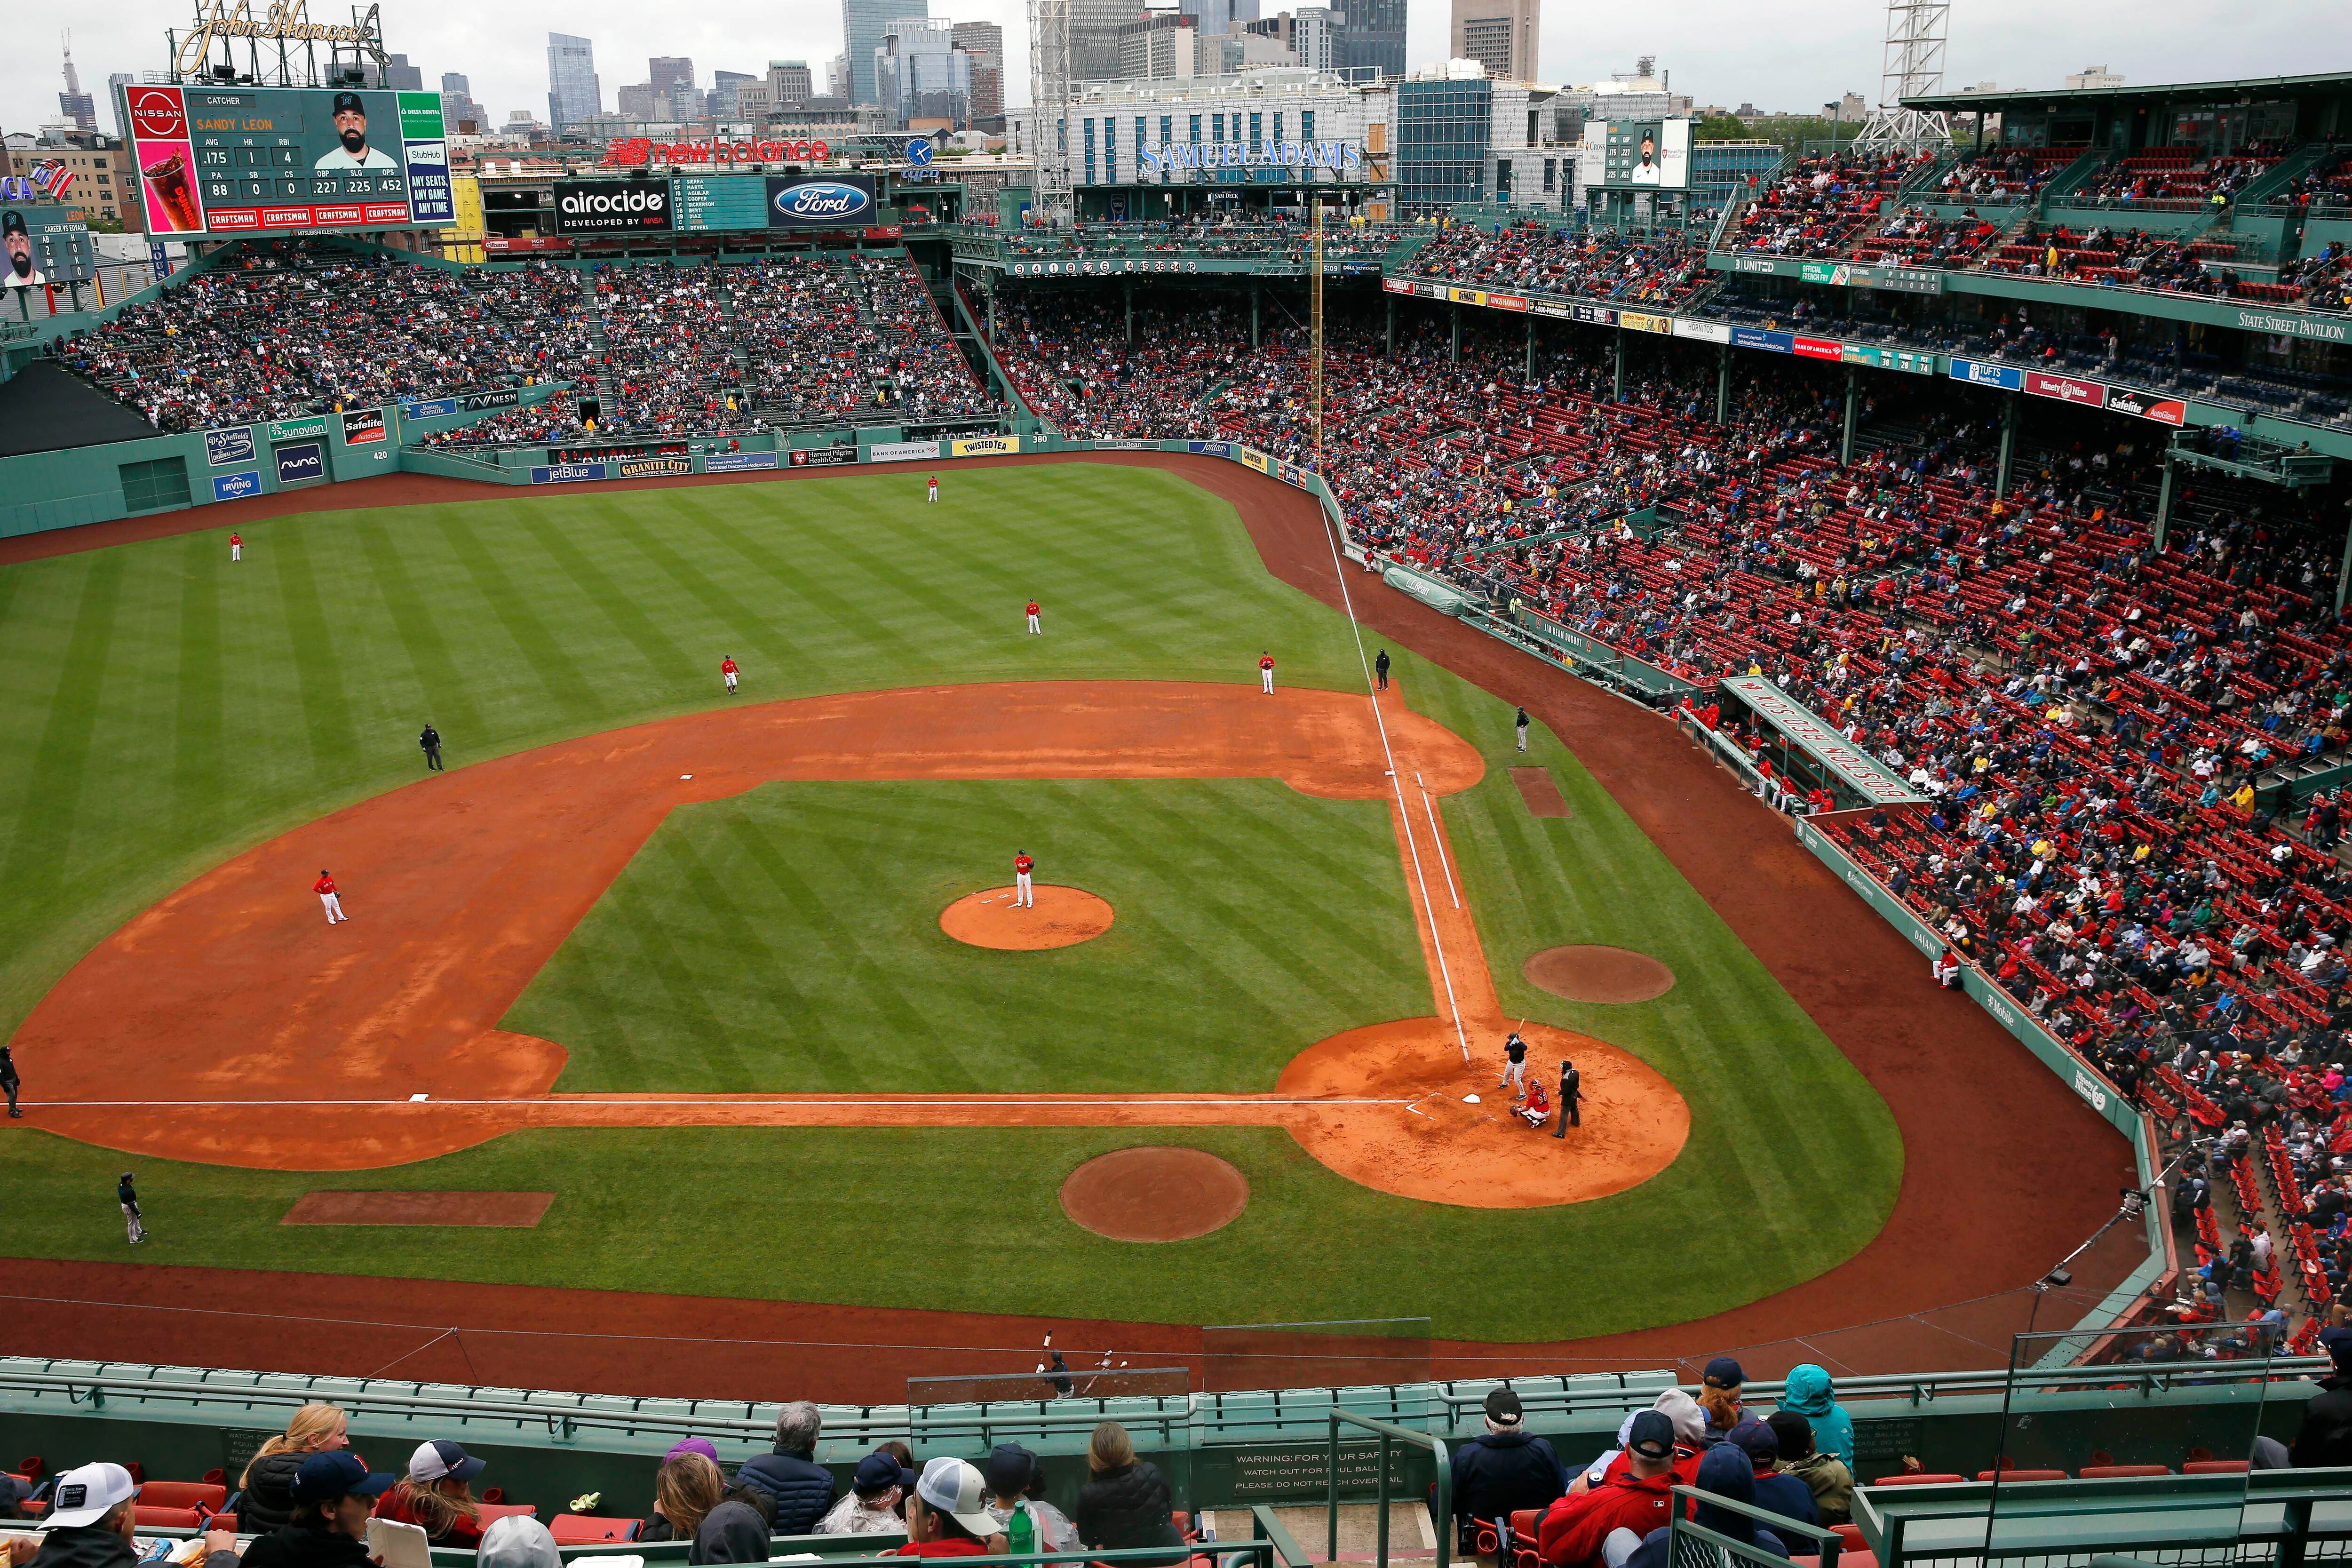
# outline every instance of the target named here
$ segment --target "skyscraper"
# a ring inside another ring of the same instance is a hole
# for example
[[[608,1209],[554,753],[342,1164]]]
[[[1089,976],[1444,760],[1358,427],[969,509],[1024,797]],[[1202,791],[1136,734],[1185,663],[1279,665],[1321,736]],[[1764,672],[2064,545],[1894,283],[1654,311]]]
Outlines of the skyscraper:
[[[70,51],[70,36],[67,34],[64,39],[63,72],[65,90],[58,96],[61,117],[81,131],[95,132],[98,127],[93,96],[82,90]]]
[[[771,60],[766,77],[772,91],[772,102],[777,109],[803,107],[815,93],[813,74],[805,60]]]
[[[1342,0],[1337,9],[1343,17],[1333,29],[1333,58],[1338,68],[1356,72],[1376,71],[1385,79],[1402,79],[1405,73],[1406,0]]]
[[[548,100],[551,129],[559,136],[571,125],[603,112],[601,87],[594,67],[591,39],[550,32],[547,47],[550,88]]]
[[[1068,0],[1069,68],[1073,81],[1116,79],[1118,73],[1120,28],[1139,19],[1141,9],[1140,0]]]
[[[1479,60],[1490,79],[1527,82],[1535,80],[1539,24],[1539,0],[1452,0],[1450,58]]]
[[[847,96],[853,104],[869,104],[880,101],[875,74],[875,51],[882,45],[892,22],[900,18],[921,19],[929,17],[928,0],[842,0],[847,68]]]
[[[959,130],[969,124],[971,57],[953,45],[952,24],[946,19],[896,17],[875,54],[877,91],[894,125],[904,126],[913,120],[946,121]]]
[[[451,134],[457,134],[461,124],[471,122],[484,134],[491,130],[488,111],[471,97],[469,81],[466,74],[444,73],[440,80],[440,91],[445,129]]]
[[[966,50],[971,59],[971,116],[974,121],[992,120],[1003,112],[1003,46],[1002,26],[992,22],[961,22],[955,24],[952,36],[955,45]]]
[[[738,91],[742,84],[759,82],[760,78],[751,74],[719,69],[714,71],[714,79],[707,101],[707,112],[716,121],[736,121],[741,117]]]
[[[108,77],[109,97],[115,101],[117,126],[116,135],[126,142],[130,140],[128,129],[123,122],[121,98],[114,89],[136,84],[138,79],[135,72],[113,72]]]
[[[421,68],[411,64],[404,54],[390,54],[381,65],[371,63],[363,67],[373,85],[384,89],[414,92],[423,90],[423,76]]]

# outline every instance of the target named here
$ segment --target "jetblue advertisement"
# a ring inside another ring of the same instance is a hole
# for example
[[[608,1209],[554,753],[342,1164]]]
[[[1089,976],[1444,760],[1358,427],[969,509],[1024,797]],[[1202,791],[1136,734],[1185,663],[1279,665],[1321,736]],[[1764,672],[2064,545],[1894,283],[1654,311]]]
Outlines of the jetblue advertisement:
[[[768,223],[772,228],[823,229],[861,228],[877,221],[877,203],[874,179],[870,175],[846,174],[817,176],[792,175],[768,177]]]

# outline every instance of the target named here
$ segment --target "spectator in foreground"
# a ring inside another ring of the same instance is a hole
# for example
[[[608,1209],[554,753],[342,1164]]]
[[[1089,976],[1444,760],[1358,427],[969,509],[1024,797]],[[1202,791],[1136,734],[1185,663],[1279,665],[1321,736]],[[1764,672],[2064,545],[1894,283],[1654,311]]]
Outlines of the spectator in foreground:
[[[1832,1382],[1824,1369],[1815,1363],[1802,1363],[1790,1370],[1779,1406],[1803,1415],[1811,1427],[1816,1450],[1850,1464],[1854,1455],[1854,1426],[1849,1414],[1835,1400]]]
[[[1842,1459],[1817,1451],[1808,1418],[1785,1407],[1776,1410],[1767,1422],[1775,1433],[1783,1472],[1804,1481],[1812,1494],[1820,1522],[1827,1527],[1850,1522],[1854,1482],[1853,1472]]]
[[[1751,1505],[1756,1503],[1753,1468],[1745,1451],[1726,1442],[1711,1447],[1701,1460],[1696,1485],[1699,1489],[1731,1501]],[[1766,1554],[1785,1558],[1790,1554],[1779,1537],[1744,1514],[1701,1501],[1694,1510],[1693,1522]],[[1669,1526],[1654,1528],[1623,1561],[1627,1568],[1668,1568]]]
[[[906,1473],[893,1455],[878,1450],[863,1458],[853,1476],[851,1489],[817,1524],[813,1534],[854,1534],[895,1532],[904,1528],[898,1509],[908,1491]]]
[[[1653,1409],[1633,1413],[1623,1440],[1624,1464],[1588,1489],[1558,1500],[1545,1513],[1538,1526],[1538,1550],[1544,1563],[1557,1568],[1599,1568],[1605,1542],[1621,1530],[1636,1541],[1672,1518],[1675,1447],[1673,1422],[1664,1413]]]
[[[297,1510],[291,1522],[251,1542],[242,1555],[247,1568],[364,1568],[374,1561],[365,1550],[364,1536],[373,1501],[395,1483],[393,1475],[369,1472],[357,1458],[342,1451],[311,1455],[299,1468],[290,1489]]]
[[[695,1565],[710,1564],[766,1563],[771,1552],[771,1521],[757,1504],[766,1497],[751,1485],[739,1481],[729,1496],[704,1518],[694,1535],[688,1563]]]
[[[469,1456],[457,1442],[444,1439],[425,1442],[414,1450],[406,1474],[375,1504],[373,1517],[414,1524],[425,1530],[431,1544],[466,1550],[478,1545],[483,1533],[479,1505],[469,1484],[485,1468],[486,1461]]]
[[[1675,1447],[1672,1463],[1676,1484],[1694,1484],[1697,1465],[1705,1448],[1705,1412],[1688,1393],[1677,1387],[1661,1391],[1651,1408],[1668,1419]],[[1628,1415],[1620,1425],[1618,1447],[1601,1455],[1575,1477],[1569,1489],[1572,1495],[1600,1485],[1630,1468],[1628,1444],[1638,1412]]]
[[[2331,1315],[2338,1323],[2321,1331],[2318,1341],[2334,1362],[2330,1375],[2318,1381],[2319,1393],[2306,1404],[2302,1425],[2290,1450],[2291,1463],[2296,1468],[2330,1468],[2352,1464],[2352,1327],[2342,1326],[2343,1312],[2331,1308]]]
[[[10,1564],[38,1563],[43,1568],[131,1568],[139,1561],[133,1539],[137,1485],[122,1466],[104,1462],[83,1465],[59,1477],[42,1535],[12,1538],[0,1561]],[[207,1537],[206,1568],[233,1568],[237,1560],[233,1551],[221,1550],[235,1539],[224,1531]]]
[[[1523,1403],[1515,1390],[1501,1386],[1487,1393],[1485,1402],[1486,1431],[1454,1448],[1451,1458],[1451,1496],[1457,1529],[1470,1521],[1506,1519],[1516,1510],[1547,1509],[1566,1492],[1567,1476],[1549,1440],[1523,1430]]]
[[[1172,1520],[1172,1493],[1156,1465],[1137,1459],[1129,1433],[1117,1422],[1105,1421],[1093,1429],[1087,1458],[1090,1478],[1081,1490],[1073,1522],[1087,1549],[1110,1550],[1182,1545]]]
[[[775,1534],[795,1536],[810,1534],[833,1506],[836,1487],[831,1472],[814,1461],[814,1451],[821,1428],[821,1414],[814,1404],[801,1400],[784,1405],[777,1416],[773,1451],[748,1461],[738,1470],[737,1481],[751,1483],[768,1495],[772,1502]]]
[[[296,1509],[291,1485],[304,1460],[315,1454],[348,1448],[348,1417],[338,1406],[314,1401],[299,1406],[289,1419],[286,1432],[266,1440],[239,1478],[236,1493],[224,1510],[237,1515],[241,1531],[247,1535],[267,1534],[290,1522]]]
[[[1706,1417],[1706,1439],[1708,1444],[1721,1443],[1740,1420],[1745,1373],[1736,1358],[1726,1355],[1714,1357],[1706,1363],[1696,1397]]]
[[[966,1460],[942,1457],[930,1459],[919,1479],[908,1514],[908,1542],[898,1554],[917,1557],[979,1556],[1004,1552],[1008,1542],[985,1505],[985,1482],[979,1470]]]
[[[1818,1526],[1822,1521],[1809,1485],[1799,1479],[1780,1472],[1779,1438],[1775,1430],[1761,1418],[1749,1416],[1734,1428],[1728,1440],[1748,1456],[1754,1472],[1757,1505],[1790,1521]]]
[[[1020,1445],[1009,1442],[993,1447],[984,1472],[990,1513],[997,1519],[1014,1552],[1028,1550],[1072,1553],[1081,1549],[1077,1530],[1057,1507],[1034,1494],[1042,1489],[1035,1454]],[[1025,1517],[1025,1524],[1016,1522],[1016,1515]]]
[[[478,1552],[477,1568],[562,1568],[561,1552],[549,1529],[530,1516],[510,1515],[495,1520],[483,1533]]]
[[[693,1541],[704,1519],[721,1502],[725,1489],[723,1478],[715,1460],[702,1452],[688,1450],[681,1443],[657,1472],[653,1516],[646,1521],[636,1538],[643,1542]]]

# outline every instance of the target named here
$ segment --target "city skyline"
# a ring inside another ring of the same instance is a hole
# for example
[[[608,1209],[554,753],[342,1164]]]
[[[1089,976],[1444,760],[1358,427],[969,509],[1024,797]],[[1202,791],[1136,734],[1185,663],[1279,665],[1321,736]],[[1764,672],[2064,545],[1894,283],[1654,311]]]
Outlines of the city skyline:
[[[759,74],[771,58],[805,58],[818,77],[845,47],[840,5],[826,3],[774,9],[722,2],[690,13],[652,13],[604,0],[515,0],[493,13],[390,1],[383,15],[386,42],[436,82],[443,72],[463,74],[494,122],[522,108],[543,121],[549,112],[544,37],[558,31],[592,41],[602,77],[637,81],[645,61],[663,55],[693,58],[703,89],[716,68]],[[2295,73],[2352,69],[2352,40],[2328,0],[2276,0],[2260,29],[2228,28],[2186,0],[2105,0],[2056,11],[2020,0],[1976,0],[1954,10],[1948,79],[1953,86],[1992,79],[2005,87],[2055,87],[2087,66],[2104,66],[2137,84],[2277,74],[2282,52],[2265,38],[2297,38]],[[1696,100],[1801,111],[1852,89],[1875,100],[1884,6],[1867,1],[1807,12],[1805,29],[1762,30],[1732,0],[1694,0],[1669,11],[1609,12],[1574,18],[1551,0],[1535,75],[1549,85],[1587,82],[1630,68],[1636,54],[1653,54]],[[179,14],[109,11],[75,17],[74,56],[86,81],[157,69],[164,63],[163,30]],[[58,120],[62,58],[55,47],[0,57],[0,128],[27,133]],[[917,13],[998,25],[1004,33],[1003,95],[1008,105],[1026,101],[1028,42],[1023,0],[941,0],[935,5],[867,0],[888,19]],[[1451,18],[1449,0],[1412,0],[1403,58],[1410,69],[1445,56]],[[113,128],[112,108],[97,105],[100,127]],[[614,85],[603,82],[600,107],[611,110]]]

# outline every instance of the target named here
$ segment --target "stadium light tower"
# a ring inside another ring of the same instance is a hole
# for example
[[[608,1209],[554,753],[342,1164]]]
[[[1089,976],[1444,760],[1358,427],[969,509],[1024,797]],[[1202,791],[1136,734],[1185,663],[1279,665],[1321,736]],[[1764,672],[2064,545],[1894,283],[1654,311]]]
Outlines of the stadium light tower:
[[[1928,142],[1949,142],[1949,122],[1945,113],[1904,108],[1904,98],[1937,93],[1943,89],[1950,0],[1888,0],[1880,100],[1856,138],[1856,146],[1909,149]]]
[[[1069,0],[1028,0],[1035,172],[1033,182],[1033,206],[1048,226],[1067,228],[1075,222],[1070,144],[1071,66],[1069,35]]]

